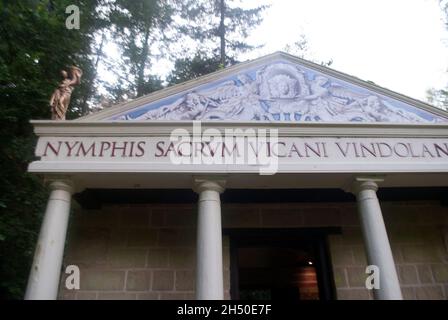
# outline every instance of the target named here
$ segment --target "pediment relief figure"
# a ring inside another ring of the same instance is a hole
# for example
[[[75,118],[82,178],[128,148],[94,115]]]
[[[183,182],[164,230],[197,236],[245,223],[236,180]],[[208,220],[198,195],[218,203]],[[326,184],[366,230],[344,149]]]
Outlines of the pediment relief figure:
[[[298,65],[282,62],[276,62],[262,66],[257,70],[247,71],[233,76],[222,82],[203,89],[199,88],[185,93],[173,102],[157,107],[136,115],[132,111],[115,119],[124,120],[205,120],[209,121],[218,120],[241,121],[283,121],[344,122],[402,122],[418,123],[430,121],[411,109],[404,108],[393,105],[388,99],[367,90],[361,90],[318,72],[313,72]]]

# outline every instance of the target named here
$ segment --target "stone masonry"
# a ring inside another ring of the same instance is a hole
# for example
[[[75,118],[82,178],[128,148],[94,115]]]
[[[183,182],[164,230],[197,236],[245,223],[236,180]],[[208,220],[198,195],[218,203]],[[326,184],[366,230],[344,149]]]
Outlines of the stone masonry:
[[[65,277],[61,279],[60,299],[194,299],[195,281],[196,205],[149,204],[145,205],[117,205],[105,206],[100,210],[87,210],[75,209],[71,217],[64,266],[73,264],[79,266],[81,273],[80,290],[72,291],[65,289]],[[366,259],[355,203],[232,204],[223,205],[223,228],[292,228],[334,226],[341,227],[343,233],[328,237],[338,299],[372,299],[372,294],[364,287]],[[448,299],[448,207],[441,207],[438,202],[414,201],[381,203],[384,217],[398,271],[404,299]],[[223,239],[225,297],[229,299],[230,279],[229,246],[228,239]]]

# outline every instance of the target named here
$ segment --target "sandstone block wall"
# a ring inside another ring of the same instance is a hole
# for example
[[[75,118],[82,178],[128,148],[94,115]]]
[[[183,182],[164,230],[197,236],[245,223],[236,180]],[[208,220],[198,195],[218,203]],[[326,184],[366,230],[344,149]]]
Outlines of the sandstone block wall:
[[[64,288],[65,278],[61,279],[60,299],[194,299],[195,281],[196,209],[194,205],[149,204],[145,205],[115,205],[105,206],[100,210],[75,210],[71,217],[64,266],[72,264],[79,266],[81,273],[81,290],[71,291]],[[342,234],[329,236],[329,245],[338,299],[369,299],[373,297],[364,286],[366,261],[362,237],[354,203],[294,204],[237,204],[223,205],[223,228],[291,228],[335,226],[341,227]],[[405,299],[448,299],[448,251],[446,238],[448,225],[448,208],[440,206],[438,202],[417,202],[382,202],[383,213],[390,239]],[[223,239],[225,295],[229,300],[230,273],[229,240]]]

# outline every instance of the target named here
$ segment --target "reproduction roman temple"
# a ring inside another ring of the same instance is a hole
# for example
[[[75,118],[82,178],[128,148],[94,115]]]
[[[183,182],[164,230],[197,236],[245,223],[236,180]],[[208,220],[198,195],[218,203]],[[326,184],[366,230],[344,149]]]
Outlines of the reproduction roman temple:
[[[32,121],[38,140],[35,152],[36,158],[29,166],[29,172],[41,176],[50,193],[27,286],[25,299],[190,299],[301,300],[314,299],[448,299],[448,113],[421,102],[328,68],[279,52],[231,67],[71,121]]]

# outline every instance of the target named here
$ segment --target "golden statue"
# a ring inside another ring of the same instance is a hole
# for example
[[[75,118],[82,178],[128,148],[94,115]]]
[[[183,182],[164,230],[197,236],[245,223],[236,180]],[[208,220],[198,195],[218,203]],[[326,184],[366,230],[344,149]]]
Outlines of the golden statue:
[[[65,120],[65,116],[69,105],[72,92],[75,86],[81,84],[81,78],[83,73],[81,69],[75,66],[71,66],[68,72],[64,70],[61,72],[64,79],[62,81],[54,92],[50,100],[50,103],[52,115],[52,120]]]

